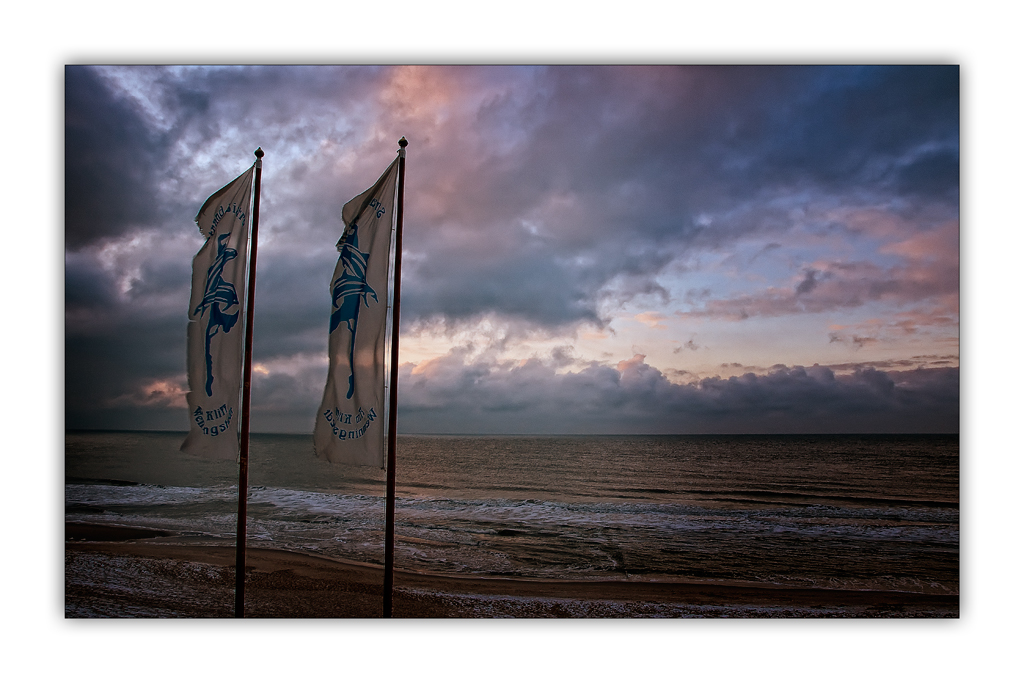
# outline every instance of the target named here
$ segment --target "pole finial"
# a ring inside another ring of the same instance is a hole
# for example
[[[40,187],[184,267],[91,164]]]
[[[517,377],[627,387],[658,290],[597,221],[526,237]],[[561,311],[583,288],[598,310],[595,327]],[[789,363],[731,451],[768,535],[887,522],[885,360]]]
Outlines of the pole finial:
[[[261,159],[264,155],[264,153],[261,147],[258,147],[256,151],[255,149],[254,155],[258,158],[256,159]]]
[[[399,146],[404,149],[409,144],[406,138],[403,136],[398,142]]]

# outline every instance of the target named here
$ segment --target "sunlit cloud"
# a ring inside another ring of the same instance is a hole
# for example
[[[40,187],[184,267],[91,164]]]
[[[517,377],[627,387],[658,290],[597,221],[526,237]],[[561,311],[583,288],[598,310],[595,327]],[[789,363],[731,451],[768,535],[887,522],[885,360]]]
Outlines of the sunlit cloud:
[[[187,408],[186,395],[188,390],[184,378],[165,379],[152,381],[130,393],[117,396],[110,401],[110,406],[125,406],[171,408]]]
[[[667,327],[661,323],[669,317],[657,311],[648,311],[634,316],[635,319],[651,328],[665,329]]]
[[[770,286],[758,292],[725,298],[714,298],[709,290],[702,292],[699,299],[692,299],[693,307],[678,313],[681,318],[724,318],[742,320],[754,316],[778,316],[856,308],[877,301],[903,306],[932,301],[950,308],[943,313],[947,317],[956,316],[959,275],[957,250],[958,228],[957,223],[948,223],[927,233],[881,247],[880,253],[900,256],[898,265],[886,266],[866,260],[835,261],[818,260],[806,265],[791,275],[785,286]],[[915,315],[920,325],[925,322],[921,316]]]

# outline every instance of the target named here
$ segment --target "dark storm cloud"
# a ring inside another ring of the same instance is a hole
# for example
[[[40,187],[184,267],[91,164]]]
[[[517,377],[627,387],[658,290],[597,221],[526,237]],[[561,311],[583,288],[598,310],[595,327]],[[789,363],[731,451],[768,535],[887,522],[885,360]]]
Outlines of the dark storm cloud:
[[[301,255],[283,254],[260,269],[256,294],[259,318],[256,328],[260,333],[254,347],[257,360],[301,353],[325,353],[331,302],[329,284],[338,253],[333,250],[318,254]]]
[[[209,185],[186,184],[178,164],[166,163],[173,144],[201,153],[244,123],[241,137],[267,150],[265,228],[308,237],[311,226],[332,228],[346,192],[356,194],[379,173],[370,156],[343,177],[330,167],[344,151],[367,146],[363,121],[409,132],[411,147],[407,250],[420,257],[407,270],[415,294],[406,302],[407,319],[471,320],[491,312],[546,326],[598,320],[603,289],[617,278],[631,278],[619,298],[657,290],[654,279],[664,266],[696,244],[716,244],[765,227],[784,228],[785,213],[765,207],[755,219],[700,227],[696,214],[725,209],[795,185],[835,190],[856,181],[860,192],[950,192],[956,181],[958,78],[956,68],[555,67],[523,70],[459,67],[406,75],[407,85],[394,86],[398,71],[386,68],[264,67],[152,71],[151,79],[162,91],[163,130],[156,130],[124,96],[114,96],[93,71],[81,66],[68,70],[68,241],[70,248],[168,213],[191,214],[180,197],[198,202],[224,179],[208,168]],[[493,94],[458,102],[464,91],[487,86]],[[157,189],[167,173],[179,191],[175,198]],[[419,111],[416,101],[442,96],[435,109]],[[279,154],[292,147],[313,152],[284,160]],[[390,84],[405,100],[379,93]],[[919,153],[915,150],[929,142],[941,147]]]
[[[261,143],[270,150],[280,150],[320,134],[339,143],[350,136],[342,129],[317,130],[309,114],[339,119],[346,108],[333,106],[340,96],[363,102],[379,71],[375,68],[289,67],[202,68],[135,67],[101,71],[89,66],[68,66],[65,75],[66,236],[69,248],[76,249],[101,237],[117,235],[132,227],[158,227],[163,220],[191,221],[199,204],[212,192],[253,161],[245,155]],[[219,143],[241,137],[239,145],[209,165],[194,178],[196,158],[214,153]],[[305,185],[307,193],[324,187]],[[288,170],[301,175],[301,164]],[[141,82],[145,93],[132,92]]]
[[[75,315],[81,311],[87,314],[90,310],[105,311],[116,305],[116,284],[113,279],[99,264],[90,259],[80,259],[73,256],[65,260],[65,312],[69,315]]]
[[[112,93],[96,73],[88,67],[68,66],[65,72],[65,236],[68,247],[74,249],[98,238],[118,235],[133,226],[150,224],[166,209],[156,200],[156,186],[165,163],[168,140],[148,127],[132,105]]]
[[[137,396],[147,385],[173,378],[172,383],[179,385],[184,381],[185,329],[186,316],[183,309],[177,317],[122,319],[108,320],[101,329],[79,329],[68,333],[65,345],[65,424],[68,429],[103,428],[184,429],[187,424],[183,400],[180,407],[163,403],[149,404],[133,400],[119,401],[121,397]]]
[[[179,289],[190,282],[191,268],[189,263],[182,261],[172,261],[154,260],[140,263],[138,278],[134,281],[129,295],[133,298],[154,296]]]
[[[647,433],[956,432],[959,428],[959,369],[951,368],[882,371],[860,366],[852,374],[838,375],[826,367],[777,366],[766,373],[707,379],[677,385],[639,356],[611,367],[595,363],[578,372],[556,374],[554,364],[534,359],[524,364],[492,364],[485,361],[469,361],[458,351],[420,368],[403,367],[401,403],[403,430],[414,432],[456,433],[476,430],[517,433]]]
[[[804,278],[796,288],[796,295],[806,294],[812,291],[812,290],[821,283],[815,278],[822,273],[814,269],[806,269]]]
[[[598,292],[614,275],[639,270],[626,262],[639,260],[629,254],[613,254],[601,261],[596,257],[566,258],[524,238],[521,243],[501,252],[486,254],[454,247],[445,253],[410,264],[408,275],[410,284],[403,298],[403,307],[411,320],[439,317],[447,321],[471,320],[489,312],[553,328],[571,322],[589,321],[598,324],[602,322],[595,308]],[[661,254],[650,257],[655,261],[665,262],[668,256]]]
[[[646,277],[646,289],[667,263],[697,245],[720,245],[750,232],[787,229],[787,211],[767,204],[773,196],[786,197],[795,187],[807,192],[860,195],[860,200],[886,205],[905,194],[922,193],[949,206],[958,193],[958,73],[956,68],[701,68],[573,68],[538,70],[529,84],[531,93],[490,100],[477,112],[478,142],[460,141],[456,150],[427,142],[414,150],[427,176],[412,194],[408,248],[436,266],[430,272],[409,270],[419,294],[407,309],[412,316],[470,319],[491,312],[549,325],[597,319],[602,287],[624,275]],[[702,212],[726,211],[756,200],[764,202],[744,218],[702,227],[695,219]],[[500,283],[476,296],[464,283],[479,280],[480,262],[492,260]],[[522,139],[492,151],[486,145],[488,131],[498,140],[509,119],[518,122]]]
[[[957,179],[949,173],[949,159],[959,157],[959,69],[954,66],[909,66],[905,67],[800,67],[780,73],[781,96],[767,96],[761,105],[736,109],[730,125],[734,132],[726,138],[715,135],[737,154],[744,153],[748,162],[734,175],[738,181],[762,183],[771,179],[779,184],[811,182],[824,188],[843,189],[853,183],[881,188],[898,183],[907,170],[908,157],[918,176],[931,177],[933,193],[943,196],[957,187]],[[918,183],[923,190],[929,184]]]
[[[955,201],[959,195],[959,179],[960,169],[958,148],[925,152],[909,163],[894,170],[892,186],[900,196],[922,195],[926,197],[936,197]]]

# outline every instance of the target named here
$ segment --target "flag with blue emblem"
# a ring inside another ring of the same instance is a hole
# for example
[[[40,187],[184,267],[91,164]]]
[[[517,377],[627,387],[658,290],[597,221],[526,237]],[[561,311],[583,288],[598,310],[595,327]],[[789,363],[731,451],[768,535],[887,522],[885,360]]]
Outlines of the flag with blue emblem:
[[[314,444],[318,457],[337,463],[383,467],[385,455],[385,348],[388,313],[388,289],[398,165],[397,158],[372,187],[347,203],[342,210],[343,233],[337,245],[339,257],[330,285],[331,313],[329,320],[329,364],[328,377],[314,429]]]
[[[243,299],[245,291],[254,165],[229,184],[208,198],[194,220],[206,241],[193,260],[192,289],[188,312],[190,321],[187,332],[188,402],[190,432],[180,449],[191,454],[234,459],[238,454],[239,399],[244,331]]]

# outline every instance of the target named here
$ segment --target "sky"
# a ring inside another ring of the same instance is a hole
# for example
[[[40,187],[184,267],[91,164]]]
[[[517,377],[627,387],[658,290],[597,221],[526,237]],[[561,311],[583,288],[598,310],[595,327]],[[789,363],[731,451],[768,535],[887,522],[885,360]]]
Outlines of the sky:
[[[206,198],[251,165],[256,147],[264,149],[254,336],[253,431],[310,433],[326,379],[329,295],[343,204],[372,184],[394,157],[399,136],[409,139],[406,181],[398,426],[402,433],[741,433],[958,432],[960,417],[960,68],[945,66],[103,66],[74,65],[64,72],[65,418],[67,428],[186,430],[185,334],[192,259],[203,241],[192,219]]]

